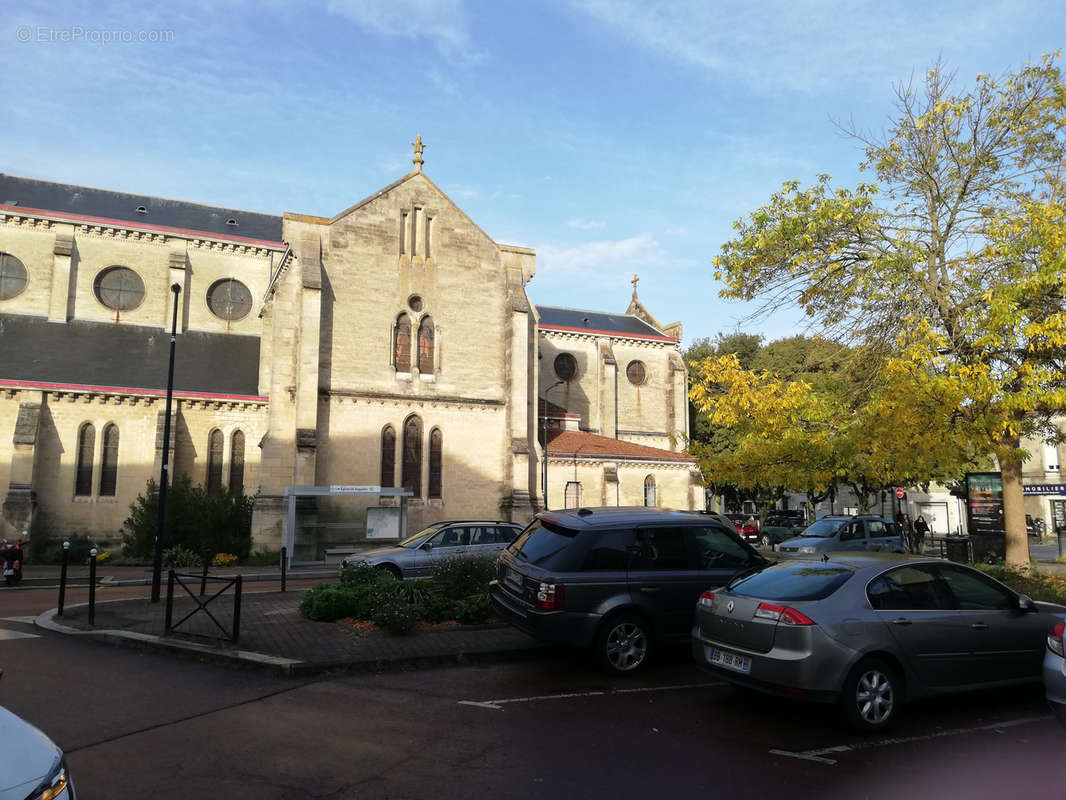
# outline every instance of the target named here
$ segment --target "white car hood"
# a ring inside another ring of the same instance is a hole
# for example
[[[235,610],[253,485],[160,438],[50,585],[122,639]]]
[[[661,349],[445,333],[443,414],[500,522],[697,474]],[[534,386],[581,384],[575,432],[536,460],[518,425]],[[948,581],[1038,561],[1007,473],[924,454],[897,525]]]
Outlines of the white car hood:
[[[0,742],[3,748],[3,768],[0,772],[0,800],[23,800],[50,772],[63,755],[58,747],[41,731],[4,708],[0,706]]]

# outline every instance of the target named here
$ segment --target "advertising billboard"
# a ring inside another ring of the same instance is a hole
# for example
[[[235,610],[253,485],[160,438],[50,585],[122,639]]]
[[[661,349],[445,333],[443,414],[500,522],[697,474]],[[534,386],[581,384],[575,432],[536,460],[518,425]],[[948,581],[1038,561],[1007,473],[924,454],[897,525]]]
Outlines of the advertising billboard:
[[[1005,534],[1003,506],[1003,498],[1002,477],[1000,472],[983,472],[979,473],[967,473],[966,480],[968,494],[967,511],[968,533],[973,534]]]

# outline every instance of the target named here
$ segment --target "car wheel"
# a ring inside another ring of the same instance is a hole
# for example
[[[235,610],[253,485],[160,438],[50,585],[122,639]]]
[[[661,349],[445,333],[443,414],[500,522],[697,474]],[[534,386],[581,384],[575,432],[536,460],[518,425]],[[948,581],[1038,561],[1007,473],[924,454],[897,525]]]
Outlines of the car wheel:
[[[402,574],[399,568],[391,564],[383,564],[376,567],[379,570],[390,575],[397,580],[402,580]]]
[[[876,658],[868,658],[860,662],[851,672],[845,682],[841,702],[841,708],[845,721],[856,730],[870,732],[882,730],[894,723],[902,697],[902,683],[896,670],[883,660]]]
[[[772,546],[772,542],[770,536],[764,533],[761,538],[761,544],[764,548],[768,548]]]
[[[601,628],[596,642],[596,653],[602,667],[611,673],[621,675],[634,673],[647,661],[651,648],[650,636],[647,624],[642,618],[634,615],[621,615],[610,618]]]

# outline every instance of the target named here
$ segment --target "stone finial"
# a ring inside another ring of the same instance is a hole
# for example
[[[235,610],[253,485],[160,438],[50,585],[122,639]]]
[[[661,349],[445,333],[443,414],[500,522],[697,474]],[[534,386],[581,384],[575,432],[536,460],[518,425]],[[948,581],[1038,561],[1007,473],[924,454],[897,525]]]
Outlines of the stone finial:
[[[422,172],[422,166],[424,162],[422,156],[424,150],[424,146],[419,133],[412,144],[414,148],[414,157],[413,161],[416,171]]]
[[[639,277],[635,275],[634,276],[631,282],[633,285],[633,299],[636,300],[637,298],[637,284],[639,281]]]

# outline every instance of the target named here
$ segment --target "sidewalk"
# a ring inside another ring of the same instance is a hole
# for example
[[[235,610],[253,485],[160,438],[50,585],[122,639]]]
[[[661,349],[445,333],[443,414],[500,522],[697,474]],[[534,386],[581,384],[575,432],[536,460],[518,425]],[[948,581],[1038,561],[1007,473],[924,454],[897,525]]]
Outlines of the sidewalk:
[[[401,636],[379,631],[364,632],[344,623],[313,622],[301,616],[298,609],[304,589],[263,592],[248,584],[249,574],[242,568],[245,583],[240,610],[238,644],[233,644],[223,638],[233,630],[234,600],[232,587],[206,606],[218,624],[197,608],[197,601],[176,585],[172,613],[173,631],[165,636],[166,574],[161,602],[152,604],[147,597],[109,601],[98,593],[93,626],[88,625],[88,604],[68,605],[60,618],[53,609],[36,617],[36,626],[66,634],[85,636],[115,644],[162,650],[218,662],[263,667],[289,675],[330,670],[377,671],[444,664],[499,661],[538,657],[549,650],[541,643],[505,624],[423,628]],[[305,567],[288,573],[292,581],[313,577]],[[205,600],[222,588],[222,583],[208,581]],[[124,580],[141,584],[141,578],[118,572]],[[254,576],[265,579],[271,575],[261,571]],[[329,571],[329,578],[336,578],[335,568]],[[199,584],[189,587],[196,594]],[[182,621],[192,611],[196,614]]]

